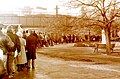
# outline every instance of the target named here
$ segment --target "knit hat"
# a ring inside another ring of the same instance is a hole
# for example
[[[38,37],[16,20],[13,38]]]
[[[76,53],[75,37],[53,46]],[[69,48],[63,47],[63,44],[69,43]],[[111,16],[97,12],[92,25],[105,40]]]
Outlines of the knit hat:
[[[0,30],[2,30],[3,26],[3,24],[0,24]]]

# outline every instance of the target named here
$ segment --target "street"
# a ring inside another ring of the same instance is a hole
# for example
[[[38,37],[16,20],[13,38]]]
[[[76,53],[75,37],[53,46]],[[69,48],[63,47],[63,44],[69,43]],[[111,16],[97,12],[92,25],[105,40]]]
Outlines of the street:
[[[20,72],[16,72],[15,75],[16,76],[12,79],[120,79],[120,64],[118,63],[104,63],[106,62],[102,63],[93,62],[81,61],[66,61],[62,59],[54,58],[52,58],[48,56],[42,55],[41,53],[37,53],[36,66],[35,70],[29,69],[31,70],[27,69],[24,69],[24,70]],[[43,51],[42,52],[47,50],[48,51],[50,50],[47,48],[43,48],[39,50]],[[57,49],[58,48],[62,46],[57,45]],[[63,47],[65,48],[69,47],[67,46],[67,45]],[[54,49],[54,47],[51,48]],[[69,49],[68,50],[69,52]]]

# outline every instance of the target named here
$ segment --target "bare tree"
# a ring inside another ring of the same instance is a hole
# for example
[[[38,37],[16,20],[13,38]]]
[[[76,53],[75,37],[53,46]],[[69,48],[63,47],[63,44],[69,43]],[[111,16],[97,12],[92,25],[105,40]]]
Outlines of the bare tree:
[[[83,9],[83,6],[85,10],[86,8],[85,12],[86,10],[85,14],[87,18],[85,18],[87,22],[88,19],[91,23],[90,24],[90,25],[94,25],[99,26],[103,29],[104,29],[106,37],[106,50],[107,54],[110,54],[110,43],[111,45],[110,38],[110,28],[112,27],[112,23],[116,21],[116,18],[120,16],[120,9],[119,11],[120,7],[120,2],[117,0],[69,0],[71,1],[67,2],[67,4],[69,7],[78,8],[82,7]]]

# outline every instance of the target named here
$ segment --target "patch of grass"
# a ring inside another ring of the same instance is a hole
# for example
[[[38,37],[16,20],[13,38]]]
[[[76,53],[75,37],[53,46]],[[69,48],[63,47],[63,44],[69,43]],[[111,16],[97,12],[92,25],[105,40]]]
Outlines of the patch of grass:
[[[76,47],[95,47],[95,42],[79,42],[73,45]]]
[[[93,49],[92,51],[91,47],[70,47],[68,48],[53,48],[45,49],[41,49],[42,52],[38,52],[38,53],[51,57],[56,58],[60,58],[65,60],[66,61],[79,61],[92,62],[101,63],[105,63],[118,62],[116,63],[120,62],[120,58],[118,57],[114,57],[113,55],[113,57],[108,55],[104,55],[96,53],[93,53]]]

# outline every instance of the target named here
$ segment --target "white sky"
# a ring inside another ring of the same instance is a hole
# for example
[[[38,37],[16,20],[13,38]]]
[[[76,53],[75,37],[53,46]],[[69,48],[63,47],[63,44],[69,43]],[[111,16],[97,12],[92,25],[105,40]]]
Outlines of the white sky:
[[[53,7],[55,5],[57,0],[51,0],[53,1],[49,0],[0,0],[0,11],[1,9],[4,10],[13,10],[13,9],[22,7],[27,6],[36,7],[34,6],[48,7]]]
[[[40,7],[47,8],[47,10],[40,10],[38,11],[38,9],[34,11],[43,12],[54,13],[55,13],[55,8],[57,3],[59,8],[60,8],[59,11],[60,15],[62,13],[68,14],[66,13],[71,14],[69,13],[77,15],[75,14],[80,12],[79,11],[79,10],[74,9],[73,11],[73,9],[69,10],[65,10],[67,9],[63,6],[63,2],[69,1],[67,0],[0,0],[0,11],[19,11],[21,7],[22,8],[25,6],[31,6],[33,8],[37,7],[35,6]],[[119,1],[120,1],[120,0],[116,0]]]
[[[55,8],[57,3],[59,5],[57,6],[61,9],[59,9],[59,13],[73,13],[74,14],[75,13],[76,15],[77,11],[76,10],[72,11],[74,10],[67,10],[65,9],[67,8],[63,7],[63,3],[61,3],[65,0],[0,0],[0,11],[17,11],[21,9],[19,8],[23,8],[25,6],[31,6],[33,8],[37,7],[35,6],[46,8],[48,9],[46,11],[44,10],[38,10],[42,12],[42,11],[45,12],[51,12],[52,14],[52,12],[55,13]]]

